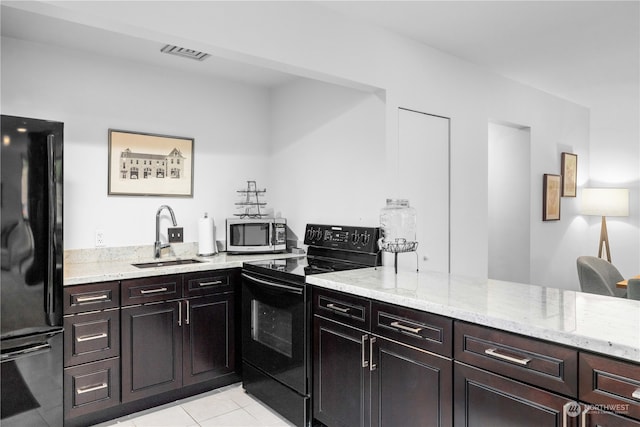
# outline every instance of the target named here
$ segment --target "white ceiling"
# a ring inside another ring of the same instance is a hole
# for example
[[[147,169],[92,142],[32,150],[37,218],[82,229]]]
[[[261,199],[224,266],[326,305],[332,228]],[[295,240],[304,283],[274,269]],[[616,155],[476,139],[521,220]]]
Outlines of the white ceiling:
[[[356,19],[369,22],[487,68],[512,79],[589,107],[610,98],[633,96],[638,103],[640,71],[640,1],[630,1],[327,1],[320,4]]]
[[[366,21],[482,66],[515,80],[589,107],[596,107],[600,104],[617,104],[623,99],[627,102],[638,102],[640,87],[640,0],[630,1],[320,1],[314,3],[359,20]],[[165,67],[200,73],[211,74],[266,87],[276,86],[293,78],[290,74],[210,56],[202,62],[160,54],[160,44],[9,7],[2,4],[2,36],[80,49],[97,54],[121,57]]]
[[[215,56],[211,56],[202,61],[193,60],[165,54],[160,52],[165,44],[101,29],[22,10],[1,4],[1,36],[84,51],[90,54],[121,58],[161,67],[192,73],[217,76],[235,81],[266,87],[276,86],[297,77],[279,71],[255,66]]]

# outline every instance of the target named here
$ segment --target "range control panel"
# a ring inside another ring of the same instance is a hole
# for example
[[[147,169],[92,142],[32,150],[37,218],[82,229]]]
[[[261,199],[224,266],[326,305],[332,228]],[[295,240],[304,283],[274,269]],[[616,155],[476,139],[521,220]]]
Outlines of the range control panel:
[[[376,227],[352,226],[321,225],[315,224],[307,224],[304,239],[304,244],[312,246],[319,246],[327,248],[373,253],[378,252],[378,246],[377,242],[380,236],[380,229]]]

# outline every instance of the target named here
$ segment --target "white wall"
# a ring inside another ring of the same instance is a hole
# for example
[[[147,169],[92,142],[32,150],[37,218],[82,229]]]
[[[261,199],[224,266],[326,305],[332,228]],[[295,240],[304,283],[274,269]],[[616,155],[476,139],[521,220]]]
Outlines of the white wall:
[[[488,123],[488,142],[489,146],[488,161],[488,198],[489,236],[488,241],[489,255],[488,278],[526,283],[530,283],[530,230],[531,218],[530,193],[521,189],[530,187],[531,176],[530,167],[530,129],[494,123]]]
[[[302,242],[306,223],[375,226],[379,225],[379,211],[385,201],[384,185],[385,139],[384,101],[377,95],[308,79],[300,79],[272,91],[270,114],[272,129],[269,162],[270,181],[273,189],[268,193],[274,207],[288,219],[288,225]]]
[[[224,219],[234,213],[235,190],[244,187],[246,179],[255,179],[268,186],[265,159],[268,149],[269,124],[268,109],[269,94],[266,90],[209,78],[179,75],[174,72],[110,58],[99,57],[49,46],[2,38],[2,113],[57,120],[65,123],[65,150],[64,217],[65,249],[93,248],[95,229],[104,229],[107,246],[152,245],[155,235],[155,213],[160,204],[168,204],[174,209],[179,225],[184,226],[184,241],[197,241],[197,218],[207,211],[223,234]],[[190,137],[194,137],[194,198],[107,196],[108,128]],[[163,220],[163,228],[169,224],[169,220]]]
[[[562,220],[551,224],[541,222],[542,173],[559,173],[561,151],[572,151],[580,156],[578,176],[585,176],[589,157],[589,113],[587,109],[501,77],[423,45],[375,28],[363,25],[309,2],[68,2],[47,4],[51,13],[73,20],[165,43],[171,41],[221,55],[332,80],[352,81],[384,89],[386,98],[383,194],[392,193],[396,174],[397,108],[401,107],[451,117],[451,269],[452,273],[479,276],[487,276],[487,123],[489,119],[522,124],[531,128],[531,211],[532,225],[531,266],[533,283],[565,288],[578,288],[574,260],[585,251],[584,227],[577,223],[577,209],[573,200],[563,199]],[[379,203],[369,200],[363,205],[370,209],[376,206],[377,215]],[[188,129],[171,129],[173,134],[184,134]],[[635,229],[632,236],[637,239],[639,231]]]

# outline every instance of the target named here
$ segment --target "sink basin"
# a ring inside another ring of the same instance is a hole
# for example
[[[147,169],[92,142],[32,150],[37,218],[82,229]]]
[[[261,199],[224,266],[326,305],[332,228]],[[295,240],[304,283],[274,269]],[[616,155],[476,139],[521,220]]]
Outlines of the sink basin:
[[[198,263],[203,262],[195,259],[178,259],[176,260],[158,261],[142,263],[135,263],[131,265],[140,268],[168,267],[172,266],[183,265]]]

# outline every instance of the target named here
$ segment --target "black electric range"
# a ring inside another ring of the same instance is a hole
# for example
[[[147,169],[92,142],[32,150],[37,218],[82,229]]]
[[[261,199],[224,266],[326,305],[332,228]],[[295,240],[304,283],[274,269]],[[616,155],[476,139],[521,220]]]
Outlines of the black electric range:
[[[307,224],[304,243],[309,246],[307,256],[245,262],[242,267],[247,270],[295,281],[304,281],[304,277],[308,275],[370,267],[381,265],[381,257],[378,247],[378,240],[380,236],[380,228],[368,227]]]
[[[311,341],[311,291],[304,278],[308,275],[376,266],[381,264],[381,256],[378,250],[379,228],[369,227],[307,224],[304,242],[308,247],[306,256],[247,262],[243,263],[242,280],[242,335],[243,385],[246,391],[261,400],[277,412],[299,426],[310,426],[312,421],[310,395],[312,386]]]

